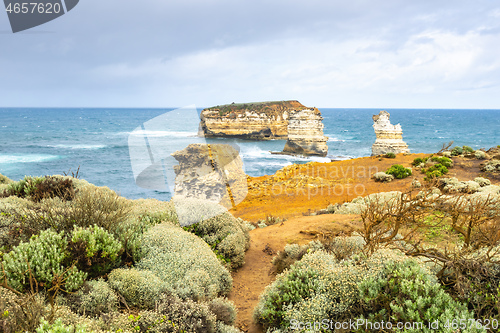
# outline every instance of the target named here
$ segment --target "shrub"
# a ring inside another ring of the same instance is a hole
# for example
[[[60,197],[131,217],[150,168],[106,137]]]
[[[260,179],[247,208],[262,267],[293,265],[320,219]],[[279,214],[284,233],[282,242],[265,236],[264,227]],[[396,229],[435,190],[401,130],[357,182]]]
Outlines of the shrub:
[[[450,158],[446,157],[441,157],[435,156],[431,158],[431,161],[436,162],[448,168],[450,168],[453,166],[453,162]]]
[[[97,316],[103,313],[108,313],[117,310],[118,304],[118,298],[114,291],[111,288],[108,283],[101,279],[86,282],[76,293],[70,295],[68,298],[71,308],[82,315]]]
[[[4,333],[27,332],[33,332],[38,327],[43,316],[47,314],[45,303],[45,298],[39,294],[33,294],[17,295],[10,291],[0,286],[0,327]]]
[[[42,319],[40,326],[36,329],[36,333],[85,333],[87,332],[84,326],[77,325],[76,327],[72,326],[66,326],[62,324],[61,319],[56,320],[53,324],[49,324],[45,319]]]
[[[334,256],[322,251],[317,251],[306,254],[301,260],[296,262],[289,270],[277,276],[275,281],[265,289],[254,312],[254,317],[256,321],[262,324],[267,328],[279,328],[286,329],[290,324],[290,320],[294,319],[300,322],[319,322],[326,318],[349,318],[356,314],[354,305],[358,304],[359,298],[358,284],[369,277],[378,275],[382,268],[392,261],[400,261],[405,258],[397,252],[385,250],[380,250],[368,258],[356,254],[351,259],[338,262]]]
[[[152,272],[147,270],[140,270],[133,268],[128,269],[122,268],[112,270],[108,277],[108,283],[118,294],[122,295],[128,304],[143,309],[149,309],[154,307],[156,302],[160,299],[161,294],[166,290],[166,284]]]
[[[462,147],[459,147],[457,146],[452,149],[451,154],[453,156],[457,156],[462,154],[463,152],[463,151]]]
[[[248,230],[245,225],[243,220],[235,218],[228,212],[183,228],[191,232],[200,237],[209,245],[217,256],[232,269],[236,269],[240,267],[244,264],[245,251],[249,248],[249,237]]]
[[[311,252],[317,250],[324,249],[324,245],[318,241],[313,241],[307,244],[301,246],[297,244],[288,244],[284,246],[284,251],[279,251],[277,255],[273,257],[272,262],[274,266],[274,273],[281,273],[292,266],[295,262],[301,260],[306,253]]]
[[[423,163],[426,163],[428,159],[429,158],[415,158],[412,163],[412,166],[416,167]]]
[[[111,234],[102,228],[95,225],[91,227],[85,228],[75,226],[69,246],[72,256],[72,260],[77,259],[77,268],[88,273],[90,278],[104,275],[120,263],[119,256],[123,249],[121,243]]]
[[[393,175],[390,175],[384,172],[378,172],[374,174],[372,178],[376,181],[383,182],[389,182],[395,179]]]
[[[424,269],[414,260],[405,260],[405,261],[391,263],[384,268],[381,274],[366,279],[359,284],[361,299],[361,305],[365,309],[364,313],[368,313],[368,320],[373,322],[389,319],[396,322],[423,322],[422,332],[434,332],[429,327],[429,322],[439,321],[439,327],[443,327],[446,323],[450,324],[456,318],[467,320],[474,320],[473,313],[469,312],[466,305],[456,301],[445,292],[434,276]]]
[[[30,272],[40,287],[49,289],[56,284],[68,291],[72,291],[78,289],[83,283],[86,277],[86,273],[80,271],[74,266],[63,266],[67,258],[67,251],[66,253],[67,242],[62,233],[57,233],[51,230],[46,230],[37,235],[32,236],[29,243],[21,243],[10,252],[4,255],[2,264],[5,272],[5,276],[10,286],[19,291],[25,291],[30,289]]]
[[[189,298],[196,300],[213,298],[219,295],[225,295],[230,291],[232,284],[232,279],[229,273],[222,265],[210,248],[202,239],[176,226],[163,223],[153,227],[144,234],[140,252],[140,260],[136,266],[141,269],[150,270],[166,283],[171,293],[184,299]]]
[[[9,184],[13,182],[12,180],[5,176],[1,174],[0,175],[0,184]]]
[[[26,176],[25,178],[17,182],[10,184],[8,188],[4,191],[3,196],[17,196],[23,198],[27,197],[36,202],[38,202],[43,199],[57,197],[67,200],[72,200],[75,196],[75,189],[71,178],[66,178],[54,176],[36,177],[30,177]]]
[[[500,160],[491,160],[481,165],[481,171],[486,172],[500,172]]]
[[[474,149],[468,146],[463,146],[462,148],[464,153],[474,153]]]
[[[154,312],[152,311],[142,311],[133,325],[135,331],[160,333],[169,332],[215,333],[216,329],[216,316],[210,310],[208,305],[204,303],[198,303],[191,300],[183,300],[175,296],[169,295],[163,295]]]
[[[436,164],[426,169],[422,169],[422,172],[426,174],[425,180],[432,180],[430,179],[438,178],[444,175],[449,171],[447,167],[441,164]]]
[[[174,204],[178,217],[180,225],[184,227],[193,224],[198,223],[204,220],[212,218],[224,213],[227,212],[227,209],[220,205],[214,203],[207,200],[198,199],[194,198],[184,198],[186,197],[179,198],[175,197],[171,200]]]
[[[481,159],[486,159],[486,153],[482,151],[478,150],[474,153],[475,158],[478,159],[483,160]]]
[[[332,239],[330,241],[324,242],[324,246],[326,251],[334,256],[336,260],[340,261],[342,260],[351,259],[352,255],[361,253],[365,244],[365,243],[362,237],[358,236],[344,237],[340,236]]]
[[[388,158],[395,158],[396,156],[396,154],[392,152],[389,152],[385,154],[385,157]]]
[[[392,175],[396,178],[398,179],[402,179],[407,177],[411,175],[412,173],[411,169],[407,168],[406,168],[401,165],[395,164],[397,165],[392,165],[386,172],[386,174]]]
[[[39,211],[34,212],[34,218],[43,221],[52,228],[58,231],[64,231],[69,235],[73,230],[75,225],[81,227],[88,227],[96,225],[110,232],[115,233],[118,226],[127,219],[130,211],[130,204],[126,199],[119,196],[113,191],[107,188],[100,188],[90,185],[78,187],[78,192],[74,199],[69,203],[54,199],[42,200]]]
[[[232,326],[236,319],[237,311],[234,303],[224,298],[219,297],[212,300],[208,303],[209,308],[212,313],[215,314],[217,321],[221,321],[226,325]]]
[[[477,177],[473,180],[477,183],[482,187],[491,185],[491,181],[489,179],[481,177]]]

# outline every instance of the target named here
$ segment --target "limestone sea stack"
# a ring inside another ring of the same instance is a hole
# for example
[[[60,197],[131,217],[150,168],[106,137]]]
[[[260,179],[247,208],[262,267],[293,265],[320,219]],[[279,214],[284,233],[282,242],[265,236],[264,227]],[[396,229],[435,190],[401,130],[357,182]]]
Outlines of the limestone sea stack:
[[[372,147],[372,156],[381,155],[389,153],[399,154],[400,153],[409,153],[410,151],[407,144],[403,141],[401,124],[393,125],[390,122],[390,114],[386,111],[382,110],[378,115],[374,115],[373,118],[374,123],[373,125],[376,136],[376,140]]]
[[[259,140],[288,139],[282,154],[315,155],[326,156],[327,151],[326,138],[323,134],[323,125],[320,111],[316,108],[309,108],[297,101],[282,101],[251,103],[228,104],[204,109],[201,113],[199,131],[199,136],[210,137],[220,137]]]
[[[243,163],[239,155],[239,149],[227,144],[190,144],[184,149],[170,154],[180,163],[174,167],[175,177],[174,195],[178,197],[194,198],[218,203],[228,209],[233,207],[239,203],[246,197],[247,191],[247,177],[243,170]]]
[[[290,154],[307,155],[326,156],[328,151],[328,147],[326,143],[328,139],[323,133],[324,124],[322,122],[323,119],[319,110],[315,108],[305,109],[290,112],[288,127],[288,139],[283,150],[283,153]]]

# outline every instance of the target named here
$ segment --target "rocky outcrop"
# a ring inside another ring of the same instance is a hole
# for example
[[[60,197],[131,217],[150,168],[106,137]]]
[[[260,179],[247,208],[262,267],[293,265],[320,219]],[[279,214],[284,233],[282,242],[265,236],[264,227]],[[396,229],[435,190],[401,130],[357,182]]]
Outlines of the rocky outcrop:
[[[403,141],[402,134],[402,129],[400,124],[394,125],[390,124],[390,114],[386,111],[381,111],[378,115],[373,116],[375,135],[376,133],[376,140],[372,147],[372,156],[390,153],[409,153],[410,151],[407,144]]]
[[[329,150],[326,143],[328,138],[322,134],[324,126],[322,122],[323,119],[318,109],[313,108],[311,109],[295,110],[290,112],[288,127],[288,139],[282,153],[289,154],[325,156]]]
[[[175,179],[174,195],[178,197],[195,198],[215,202],[229,209],[239,203],[246,197],[247,191],[247,177],[243,170],[243,164],[239,154],[239,150],[230,145],[224,144],[191,144],[182,150],[174,152],[172,156],[180,163],[174,167]]]
[[[231,104],[213,107],[205,109],[201,112],[201,119],[199,129],[199,134],[208,137],[228,137],[257,140],[288,139],[288,120],[290,111],[306,109],[306,107],[297,101],[278,101],[272,102]]]
[[[202,111],[198,135],[208,137],[225,137],[258,140],[288,139],[282,154],[314,155],[325,156],[327,152],[327,139],[323,134],[323,125],[320,111],[316,108],[309,108],[296,101],[278,101],[272,102],[237,104],[231,104],[208,108]]]

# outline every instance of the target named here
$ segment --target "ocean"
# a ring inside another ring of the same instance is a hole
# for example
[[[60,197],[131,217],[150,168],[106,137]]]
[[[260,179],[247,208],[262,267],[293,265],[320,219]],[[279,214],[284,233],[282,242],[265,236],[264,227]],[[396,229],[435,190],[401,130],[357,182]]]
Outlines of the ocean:
[[[145,198],[170,199],[169,189],[152,190],[144,189],[136,185],[129,151],[129,137],[134,130],[154,118],[165,114],[174,109],[119,109],[97,108],[0,108],[0,173],[16,181],[26,175],[37,176],[74,172],[79,168],[79,177],[99,186],[107,186],[130,199]],[[329,149],[328,158],[315,157],[305,158],[281,155],[272,155],[269,151],[282,151],[285,140],[257,141],[218,139],[209,141],[218,143],[228,142],[238,145],[246,173],[253,177],[272,174],[284,166],[294,163],[306,163],[312,161],[326,162],[332,159],[342,159],[369,156],[375,137],[372,118],[381,109],[349,109],[321,108],[325,126],[324,132],[329,138],[328,145]],[[432,153],[438,151],[444,143],[454,141],[454,145],[467,145],[477,149],[500,145],[500,110],[404,109],[386,109],[391,115],[391,124],[400,123],[403,129],[403,138],[413,153]],[[162,123],[162,129],[148,134],[162,139],[165,144],[199,142],[194,136],[197,124],[180,122]]]

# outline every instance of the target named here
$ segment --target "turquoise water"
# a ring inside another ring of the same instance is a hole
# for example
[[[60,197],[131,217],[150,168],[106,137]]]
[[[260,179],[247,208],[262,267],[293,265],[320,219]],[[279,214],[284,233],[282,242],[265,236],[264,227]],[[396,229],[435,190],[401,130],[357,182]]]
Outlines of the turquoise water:
[[[16,180],[28,175],[62,174],[70,169],[75,170],[80,166],[80,177],[99,186],[108,186],[129,199],[150,197],[165,200],[170,198],[169,190],[145,190],[135,184],[129,153],[128,138],[133,130],[149,120],[173,109],[88,109],[0,108],[0,173]],[[456,145],[468,145],[476,149],[500,145],[500,110],[459,110],[387,109],[391,114],[391,122],[402,124],[404,140],[412,152],[432,153],[438,151],[443,144],[453,140]],[[330,138],[328,142],[330,158],[345,158],[367,156],[371,155],[371,146],[375,140],[371,117],[381,109],[335,109],[321,108],[325,126],[324,133]],[[219,143],[229,141],[239,146],[246,173],[252,176],[271,174],[286,165],[314,161],[329,161],[329,158],[303,158],[279,155],[271,155],[268,151],[281,151],[286,141],[281,140],[269,141],[250,141],[217,139],[212,141]],[[183,143],[197,140],[193,136],[193,124],[184,124],[166,124],[164,130],[153,133],[156,137],[163,137],[167,143],[182,139]]]

